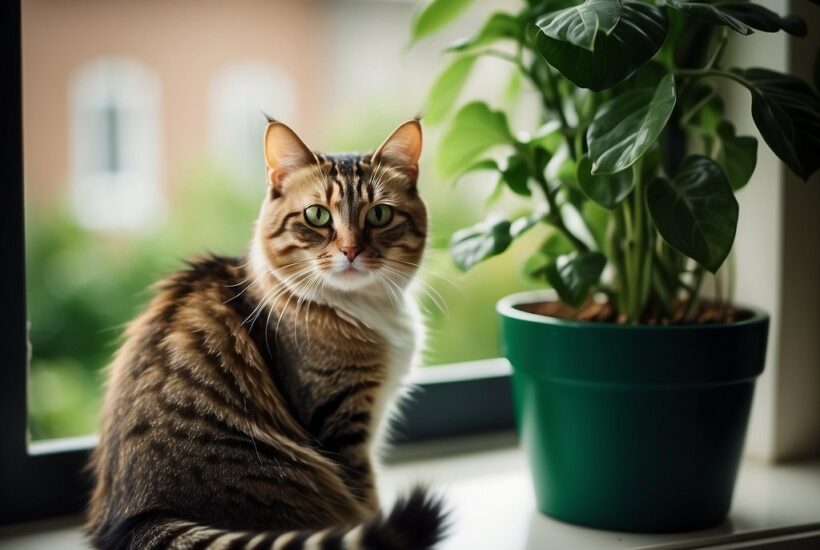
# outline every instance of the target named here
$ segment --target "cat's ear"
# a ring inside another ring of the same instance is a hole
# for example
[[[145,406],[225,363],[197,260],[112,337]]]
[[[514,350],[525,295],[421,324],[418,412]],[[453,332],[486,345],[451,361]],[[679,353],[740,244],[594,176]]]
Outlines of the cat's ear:
[[[271,121],[267,127],[264,140],[265,161],[267,166],[268,182],[277,192],[281,192],[282,182],[287,176],[297,170],[313,165],[318,165],[318,160],[316,156],[289,127],[279,122]]]
[[[399,126],[382,144],[373,155],[372,160],[374,164],[381,162],[406,171],[413,177],[417,176],[418,164],[422,149],[422,129],[418,120],[412,119]]]

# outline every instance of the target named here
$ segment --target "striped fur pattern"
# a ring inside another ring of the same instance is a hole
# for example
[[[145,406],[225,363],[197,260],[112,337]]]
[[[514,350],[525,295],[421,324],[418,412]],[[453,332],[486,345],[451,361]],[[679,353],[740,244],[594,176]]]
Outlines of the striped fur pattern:
[[[132,323],[110,369],[99,445],[91,461],[96,483],[88,513],[88,534],[96,547],[106,549],[336,549],[419,549],[432,547],[443,535],[441,502],[418,488],[396,503],[388,514],[382,514],[373,473],[373,446],[417,348],[416,314],[404,291],[418,268],[426,237],[426,211],[415,185],[421,144],[420,124],[411,120],[398,128],[374,154],[337,156],[313,154],[288,127],[272,121],[264,139],[269,185],[248,253],[241,258],[209,257],[189,263],[188,268],[162,281],[147,310]],[[318,226],[307,210],[317,204],[326,210],[332,221]],[[377,205],[387,205],[393,216],[376,218],[367,213]]]

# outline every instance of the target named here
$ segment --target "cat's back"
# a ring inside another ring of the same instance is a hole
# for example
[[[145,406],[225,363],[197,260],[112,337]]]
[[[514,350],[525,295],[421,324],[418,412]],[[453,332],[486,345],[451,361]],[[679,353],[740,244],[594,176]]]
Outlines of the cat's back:
[[[231,505],[232,494],[222,486],[218,494],[211,479],[237,479],[236,495],[242,494],[242,480],[252,472],[281,469],[289,449],[304,454],[303,435],[270,377],[269,368],[244,324],[252,310],[243,293],[247,283],[240,258],[209,257],[188,263],[188,268],[171,275],[157,285],[157,293],[146,309],[127,329],[125,341],[111,364],[98,446],[93,460],[97,483],[89,515],[92,527],[104,524],[108,515],[124,510],[186,509],[194,517],[230,517],[223,507]],[[250,509],[260,517],[232,518],[234,526],[240,519],[250,527],[275,519],[263,513],[266,507],[261,503]],[[233,508],[247,514],[248,506],[244,501]]]

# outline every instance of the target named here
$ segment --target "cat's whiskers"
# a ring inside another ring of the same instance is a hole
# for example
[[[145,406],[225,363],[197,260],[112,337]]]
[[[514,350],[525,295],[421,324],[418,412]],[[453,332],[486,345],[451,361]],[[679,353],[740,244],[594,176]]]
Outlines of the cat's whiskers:
[[[288,286],[283,286],[276,295],[269,299],[268,312],[265,325],[265,341],[268,351],[270,351],[268,336],[270,332],[270,321],[272,313],[275,311],[277,302],[282,295],[288,294],[288,299],[285,304],[280,313],[274,333],[275,339],[278,339],[278,330],[282,317],[286,311],[291,299],[298,290],[306,281],[310,279],[316,274],[312,266],[303,272],[298,279],[291,281],[292,287]]]
[[[296,288],[305,281],[301,279],[297,284],[295,288],[290,290],[290,292],[287,292],[288,296],[286,301],[281,311],[277,321],[276,326],[274,330],[274,335],[276,339],[278,339],[279,333],[279,327],[284,315],[287,311],[289,305],[295,294]],[[307,278],[311,278],[310,277],[315,274],[312,272],[307,274]],[[272,310],[275,305],[275,302],[271,307]],[[278,295],[276,299],[278,302]],[[269,331],[269,325],[268,328]]]
[[[421,271],[437,277],[448,283],[454,287],[460,289],[462,289],[455,277],[430,267],[427,265],[396,259],[394,258],[382,257],[381,260],[391,262],[395,262],[417,268]]]
[[[252,274],[247,277],[238,283],[230,285],[224,285],[229,288],[238,286],[252,278],[253,278],[253,281],[247,285],[238,293],[234,296],[223,302],[225,305],[238,298],[243,294],[251,287],[259,282],[264,276],[271,275],[276,278],[278,276],[271,270],[269,269],[258,274],[254,277]],[[279,269],[284,269],[313,260],[311,259],[293,262],[279,267]],[[245,265],[249,264],[249,260]]]
[[[309,266],[300,270],[274,285],[270,288],[249,315],[242,323],[244,326],[252,316],[253,318],[249,329],[250,331],[263,310],[271,294],[278,292],[281,292],[281,289],[285,288],[290,281],[309,272],[312,268]]]
[[[415,278],[409,275],[387,265],[381,266],[385,271],[385,275],[389,278],[391,275],[396,278],[393,282],[405,287],[409,287],[411,282],[415,282],[418,286],[441,312],[445,314],[449,314],[449,309],[446,304],[446,302],[439,292],[433,287],[419,278]]]
[[[307,295],[304,301],[307,305],[305,314],[304,331],[306,335],[308,347],[310,344],[310,332],[311,334],[309,323],[310,309],[315,300],[321,293],[323,291],[326,280],[321,274],[317,274],[317,276],[312,284],[307,291]],[[300,310],[297,311],[297,322],[298,320],[298,314],[301,310],[301,304],[300,306]]]
[[[389,285],[390,281],[386,279],[386,277],[383,273],[376,272],[375,274],[378,281],[385,291],[385,294],[390,302],[394,310],[399,309],[398,300],[400,300],[400,296],[398,292]]]
[[[298,347],[298,342],[297,337],[299,322],[299,316],[306,301],[309,305],[314,295],[313,289],[314,290],[321,280],[322,276],[314,272],[304,284],[297,298],[296,306],[296,310],[294,314],[294,344]],[[305,332],[309,337],[309,332],[306,318],[305,327]]]

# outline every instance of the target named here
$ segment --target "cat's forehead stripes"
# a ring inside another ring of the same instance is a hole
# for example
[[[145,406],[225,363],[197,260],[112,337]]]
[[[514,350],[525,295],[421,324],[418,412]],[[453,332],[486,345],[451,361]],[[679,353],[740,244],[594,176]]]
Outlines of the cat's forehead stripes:
[[[326,192],[326,199],[328,204],[337,207],[340,215],[345,221],[350,223],[358,220],[361,203],[365,201],[373,202],[375,197],[373,184],[370,180],[370,168],[369,157],[357,155],[320,155],[319,159],[324,171],[327,175]]]

